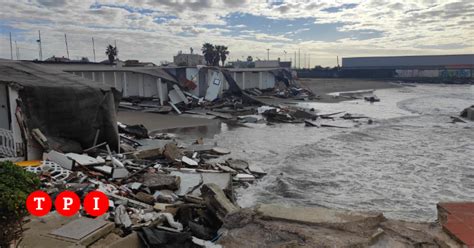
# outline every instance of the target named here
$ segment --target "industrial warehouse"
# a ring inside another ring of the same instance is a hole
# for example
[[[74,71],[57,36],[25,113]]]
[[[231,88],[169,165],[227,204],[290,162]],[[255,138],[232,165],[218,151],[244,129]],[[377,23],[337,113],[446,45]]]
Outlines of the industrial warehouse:
[[[358,57],[342,58],[342,75],[348,77],[352,76],[361,77],[390,77],[410,79],[422,79],[424,78],[446,80],[453,79],[472,79],[474,68],[474,54],[466,54],[462,55],[438,55],[416,56],[401,56],[379,57]]]

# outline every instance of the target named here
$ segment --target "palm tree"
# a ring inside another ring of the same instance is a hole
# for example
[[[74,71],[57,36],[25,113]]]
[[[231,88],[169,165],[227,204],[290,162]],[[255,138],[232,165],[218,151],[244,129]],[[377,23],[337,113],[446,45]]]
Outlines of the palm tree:
[[[202,50],[202,52],[206,61],[207,65],[212,65],[214,64],[215,52],[215,48],[212,44],[208,43],[204,43],[201,50]]]
[[[109,44],[106,49],[106,52],[105,53],[108,57],[109,62],[112,63],[114,62],[115,58],[118,54],[118,52],[117,48]]]
[[[216,45],[215,47],[213,61],[213,66],[219,66],[220,57],[221,49],[222,51],[222,46],[220,45]]]
[[[222,45],[218,45],[217,47],[216,45],[216,50],[218,55],[218,59],[219,57],[222,63],[222,67],[224,67],[225,63],[226,58],[227,60],[227,55],[229,55],[228,47]]]

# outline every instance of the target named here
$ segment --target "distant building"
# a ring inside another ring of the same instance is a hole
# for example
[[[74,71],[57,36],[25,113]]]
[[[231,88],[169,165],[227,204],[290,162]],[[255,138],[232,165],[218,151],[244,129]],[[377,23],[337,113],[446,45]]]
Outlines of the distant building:
[[[342,73],[347,76],[374,77],[386,77],[409,78],[439,78],[446,79],[455,78],[460,79],[473,78],[474,62],[474,54],[465,54],[461,55],[436,55],[414,56],[397,56],[375,57],[364,57],[342,58]]]
[[[187,54],[180,52],[175,56],[173,57],[173,61],[175,65],[180,66],[189,66],[206,65],[205,60],[203,55],[195,54],[193,53]]]
[[[273,60],[261,60],[259,61],[255,61],[255,68],[286,68],[290,69],[291,67],[291,62],[287,61]]]
[[[244,61],[239,60],[235,61],[230,61],[226,64],[229,66],[233,68],[254,68],[255,66],[255,62],[251,61]]]
[[[126,60],[123,66],[128,67],[152,67],[157,65],[151,62],[141,62],[138,60]]]

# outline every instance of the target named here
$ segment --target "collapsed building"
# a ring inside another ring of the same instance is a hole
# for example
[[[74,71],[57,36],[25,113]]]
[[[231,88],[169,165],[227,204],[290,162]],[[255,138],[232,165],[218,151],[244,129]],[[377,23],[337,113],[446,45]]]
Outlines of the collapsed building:
[[[113,148],[118,146],[118,133],[116,115],[116,107],[120,97],[120,93],[112,87],[104,84],[96,84],[88,80],[66,73],[43,67],[34,63],[0,60],[0,104],[1,108],[0,117],[0,157],[21,158],[27,160],[33,160],[41,158],[44,148],[37,140],[47,140],[49,145],[58,150],[65,152],[82,152],[82,150],[92,146],[96,142],[107,142]]]
[[[42,63],[42,65],[73,74],[96,82],[115,87],[117,90],[122,91],[124,97],[143,97],[160,98],[160,105],[165,105],[166,102],[170,100],[169,94],[169,90],[173,90],[173,85],[177,84],[188,93],[196,97],[201,97],[209,101],[213,101],[225,91],[233,88],[233,84],[229,80],[236,82],[241,89],[247,89],[256,88],[261,90],[266,89],[273,88],[277,82],[284,81],[287,85],[292,79],[292,74],[288,68],[275,67],[269,68],[231,68],[225,69],[217,67],[204,66],[186,67],[122,67],[110,65],[90,63],[80,64],[56,63]]]
[[[242,90],[257,89],[262,90],[275,88],[279,83],[287,88],[292,81],[292,75],[289,70],[282,68],[241,68],[228,70],[216,67],[201,66],[195,67],[120,67],[89,63],[82,64],[17,62],[2,60],[0,66],[2,73],[0,77],[0,94],[1,98],[0,153],[1,157],[21,157],[27,160],[38,159],[47,147],[37,142],[43,138],[48,140],[48,144],[63,152],[80,152],[98,143],[105,142],[118,152],[120,141],[117,129],[116,112],[121,98],[143,98],[154,99],[156,107],[172,105],[176,112],[181,113],[176,104],[188,104],[188,98],[211,102],[223,97],[224,92],[240,94]]]

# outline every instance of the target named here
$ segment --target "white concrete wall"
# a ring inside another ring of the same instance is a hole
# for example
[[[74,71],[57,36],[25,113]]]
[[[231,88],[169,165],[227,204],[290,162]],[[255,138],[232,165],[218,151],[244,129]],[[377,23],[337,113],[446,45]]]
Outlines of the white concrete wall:
[[[260,88],[260,89],[264,89],[273,88],[275,85],[275,77],[272,73],[268,72],[261,72],[262,74],[262,84]]]
[[[148,75],[144,75],[144,85],[143,83],[144,91],[144,96],[147,97],[159,97],[159,94],[156,82],[156,77],[155,77]]]
[[[248,72],[244,72],[245,79],[244,83],[245,87],[244,89],[254,88],[258,88],[259,86],[259,72],[250,72],[246,71]]]

